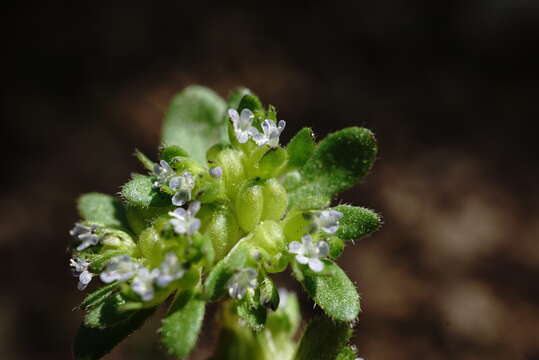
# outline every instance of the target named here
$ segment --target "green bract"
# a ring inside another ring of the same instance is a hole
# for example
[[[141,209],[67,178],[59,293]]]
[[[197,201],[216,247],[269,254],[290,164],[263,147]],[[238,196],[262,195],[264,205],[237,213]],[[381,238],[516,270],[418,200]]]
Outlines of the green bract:
[[[226,102],[209,89],[192,85],[174,98],[163,124],[162,144],[155,162],[137,150],[135,154],[146,174],[134,174],[121,189],[119,198],[97,193],[82,195],[77,203],[81,219],[69,233],[74,237],[72,267],[81,289],[100,280],[106,284],[86,297],[80,307],[87,312],[75,340],[74,353],[76,359],[99,359],[135,330],[168,298],[171,305],[161,324],[159,334],[165,348],[172,356],[187,357],[196,345],[208,303],[218,302],[222,305],[217,313],[221,334],[213,359],[285,359],[353,359],[356,351],[348,345],[351,328],[360,311],[360,298],[354,284],[335,261],[343,252],[346,244],[374,232],[382,225],[379,215],[368,209],[346,205],[328,208],[335,195],[359,182],[372,166],[378,152],[374,135],[367,129],[352,127],[331,134],[317,143],[310,127],[301,129],[285,147],[280,144],[280,136],[286,126],[272,106],[265,108],[259,99],[247,89],[237,89]],[[310,323],[299,343],[293,339],[301,321],[296,295],[276,286],[270,274],[285,271],[289,266],[309,296],[325,313]]]

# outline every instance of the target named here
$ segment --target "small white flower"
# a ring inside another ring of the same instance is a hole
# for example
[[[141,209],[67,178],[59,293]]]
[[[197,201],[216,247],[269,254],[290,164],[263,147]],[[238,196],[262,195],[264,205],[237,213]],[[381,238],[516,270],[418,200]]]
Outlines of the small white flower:
[[[191,200],[191,194],[195,184],[192,174],[185,170],[180,176],[173,177],[169,182],[169,187],[176,192],[172,199],[172,203],[176,206],[183,206],[187,202]]]
[[[339,220],[344,216],[341,212],[334,210],[322,210],[314,215],[312,227],[315,232],[319,229],[323,230],[326,234],[334,234],[338,230],[339,226]]]
[[[193,201],[189,206],[187,210],[183,208],[178,208],[168,214],[174,218],[169,221],[174,226],[174,231],[179,234],[186,234],[190,235],[197,231],[200,228],[201,222],[198,218],[194,217],[200,208],[200,201]]]
[[[73,229],[70,230],[69,234],[82,242],[77,246],[76,250],[81,251],[91,246],[98,244],[100,237],[95,232],[100,228],[96,225],[86,226],[80,223],[76,223]]]
[[[267,119],[262,123],[263,134],[257,131],[256,134],[253,134],[253,139],[258,146],[268,145],[271,147],[279,147],[279,138],[281,133],[284,129],[287,123],[283,120],[280,120],[277,125],[273,120]]]
[[[152,186],[157,189],[160,185],[168,183],[170,179],[176,175],[175,172],[165,160],[160,160],[159,164],[155,164],[153,170],[153,174],[157,177],[156,181],[155,181]]]
[[[254,119],[254,115],[251,110],[247,109],[243,109],[240,116],[237,111],[233,109],[229,109],[228,112],[230,118],[233,124],[233,128],[237,139],[239,143],[244,143],[248,141],[249,136],[251,136],[255,133],[258,131],[251,125]]]
[[[258,285],[258,281],[257,279],[258,275],[256,270],[252,268],[242,268],[237,271],[228,281],[226,286],[227,286],[229,293],[231,297],[239,300],[243,298],[247,292],[253,292]]]
[[[160,287],[165,287],[171,282],[180,278],[184,275],[185,270],[174,253],[170,252],[166,254],[164,261],[161,264],[159,268],[159,272],[157,280],[157,285]]]
[[[155,291],[154,290],[154,282],[159,274],[159,270],[155,269],[151,271],[145,267],[140,267],[137,271],[135,276],[131,284],[132,290],[136,293],[145,301],[149,301],[153,299]]]
[[[90,272],[88,270],[90,263],[83,259],[77,258],[73,258],[75,259],[70,259],[70,265],[72,269],[73,276],[79,278],[78,289],[82,291],[87,287],[94,275]]]
[[[135,273],[140,266],[138,263],[133,262],[131,258],[127,255],[120,255],[111,259],[106,268],[100,275],[101,280],[106,283],[109,283],[115,281],[124,281],[130,279]]]
[[[313,271],[318,272],[322,271],[324,267],[324,263],[320,259],[326,256],[329,252],[329,245],[324,241],[320,241],[313,243],[310,235],[307,234],[302,237],[302,242],[292,241],[289,245],[289,252],[296,255],[295,257],[297,262],[301,264],[308,264],[309,268]]]
[[[223,172],[221,167],[220,166],[217,166],[210,168],[209,173],[213,178],[217,178],[217,179],[221,177]]]

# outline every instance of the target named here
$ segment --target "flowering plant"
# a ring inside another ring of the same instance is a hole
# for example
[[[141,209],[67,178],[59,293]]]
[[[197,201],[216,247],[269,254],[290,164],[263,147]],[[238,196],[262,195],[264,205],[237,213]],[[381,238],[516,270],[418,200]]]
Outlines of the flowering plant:
[[[137,150],[135,154],[147,171],[145,175],[137,174],[121,188],[120,200],[106,194],[92,193],[81,196],[77,204],[82,219],[70,232],[73,238],[71,266],[81,291],[98,278],[104,285],[87,296],[79,307],[87,312],[74,342],[75,359],[99,359],[137,328],[165,301],[171,302],[159,332],[164,347],[172,355],[185,358],[193,349],[200,334],[207,303],[220,302],[218,317],[221,334],[213,360],[223,359],[356,359],[356,350],[347,344],[351,335],[351,326],[360,311],[360,298],[353,283],[335,262],[347,244],[379,229],[381,218],[369,209],[347,205],[329,206],[334,195],[354,185],[370,170],[377,153],[375,138],[369,130],[352,127],[331,134],[317,144],[310,128],[301,129],[284,148],[279,144],[286,122],[278,119],[275,107],[264,108],[258,98],[245,88],[234,91],[227,102],[208,89],[193,85],[175,97],[164,122],[161,148],[156,163]],[[308,295],[325,313],[310,322],[298,344],[293,339],[301,321],[296,294],[275,287],[271,274],[285,271],[289,265]]]

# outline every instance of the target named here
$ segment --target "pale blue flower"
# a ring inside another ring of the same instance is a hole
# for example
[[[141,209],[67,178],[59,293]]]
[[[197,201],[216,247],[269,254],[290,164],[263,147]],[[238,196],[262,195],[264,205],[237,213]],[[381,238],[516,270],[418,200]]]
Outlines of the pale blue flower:
[[[328,234],[334,234],[338,230],[339,226],[339,221],[344,215],[340,212],[335,210],[329,209],[331,210],[323,210],[314,214],[312,226],[314,231],[321,230]]]
[[[166,254],[164,261],[160,264],[158,277],[157,278],[157,285],[160,287],[165,287],[172,282],[182,277],[185,273],[185,269],[179,261],[177,257],[174,253],[170,252]]]
[[[80,223],[76,223],[73,229],[68,233],[72,236],[77,240],[82,242],[76,247],[76,251],[81,251],[91,246],[97,245],[100,239],[100,236],[96,234],[96,233],[100,226],[94,225],[86,226]]]
[[[243,298],[248,291],[252,294],[258,285],[258,279],[257,281],[258,274],[256,270],[252,268],[242,268],[237,271],[228,281],[226,286],[231,297],[239,300]]]
[[[185,171],[179,176],[173,177],[169,182],[169,187],[176,193],[172,198],[172,203],[176,206],[182,206],[186,203],[191,200],[192,195],[192,191],[195,185],[195,181],[191,173]]]
[[[201,225],[201,221],[195,217],[200,208],[200,201],[193,201],[189,206],[187,210],[183,208],[178,208],[168,214],[173,217],[170,222],[174,228],[174,231],[179,234],[184,234],[191,235],[199,229]]]
[[[167,184],[170,180],[170,179],[176,175],[175,172],[165,160],[161,160],[159,163],[154,165],[153,172],[154,176],[156,176],[156,181],[151,185],[155,188],[159,188],[158,187],[163,184]]]
[[[279,138],[281,133],[284,129],[287,123],[283,120],[280,120],[277,125],[273,120],[267,119],[261,124],[263,133],[257,132],[253,135],[253,139],[258,146],[268,145],[271,147],[279,147]]]
[[[234,131],[237,139],[239,143],[243,143],[247,142],[250,136],[257,131],[252,125],[254,119],[254,115],[251,110],[247,109],[243,109],[241,112],[241,116],[235,109],[229,109],[228,114],[232,122]]]
[[[329,246],[327,242],[323,241],[318,241],[314,244],[310,235],[307,234],[302,237],[302,242],[292,241],[289,245],[289,252],[296,255],[295,257],[297,262],[301,264],[307,264],[312,271],[319,272],[323,270],[325,264],[319,259],[326,257],[329,252]]]
[[[131,258],[127,255],[120,255],[111,259],[107,265],[105,269],[100,275],[101,280],[106,283],[109,283],[115,281],[124,281],[129,279],[134,276],[135,272],[139,269],[140,265],[137,263],[133,262]]]
[[[71,266],[72,273],[74,277],[78,277],[79,281],[77,286],[80,291],[84,290],[90,282],[94,275],[88,270],[90,263],[84,259],[78,258],[72,258],[69,265]]]
[[[217,179],[221,177],[223,173],[223,171],[221,167],[220,166],[217,166],[210,168],[209,171],[210,176]]]
[[[155,292],[154,287],[154,283],[158,276],[160,272],[156,269],[150,270],[145,267],[141,267],[137,269],[134,279],[131,284],[132,290],[140,296],[143,301],[149,301],[153,299]]]

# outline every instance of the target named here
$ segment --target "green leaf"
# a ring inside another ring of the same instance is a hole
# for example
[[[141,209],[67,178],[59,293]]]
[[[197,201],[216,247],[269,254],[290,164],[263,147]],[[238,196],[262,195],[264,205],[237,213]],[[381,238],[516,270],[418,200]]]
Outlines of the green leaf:
[[[353,360],[357,359],[357,353],[355,349],[350,346],[344,346],[339,353],[336,358],[336,360]]]
[[[253,331],[257,332],[261,331],[264,327],[266,321],[267,315],[267,309],[261,305],[251,302],[246,299],[237,305],[237,314]]]
[[[142,326],[146,319],[152,315],[156,308],[150,309],[144,309],[134,312],[130,312],[126,319],[115,325],[104,329],[92,328],[82,324],[79,329],[75,339],[73,351],[76,360],[95,360],[99,359],[108,353],[119,343],[133,332]]]
[[[370,234],[379,229],[382,223],[381,217],[376,213],[369,209],[347,205],[340,205],[332,208],[342,213],[343,215],[339,222],[339,228],[336,234],[338,237],[344,240],[355,240]]]
[[[134,154],[135,156],[148,171],[153,171],[155,163],[148,158],[147,156],[137,149],[136,149]]]
[[[301,322],[300,309],[296,294],[292,292],[284,292],[282,295],[283,299],[279,299],[281,303],[276,311],[269,314],[266,323],[266,327],[274,336],[281,333],[286,335],[293,336],[297,330]]]
[[[251,110],[254,114],[257,111],[263,110],[263,106],[261,102],[257,96],[253,94],[247,94],[242,97],[237,109],[239,113],[241,111],[239,110],[247,109]]]
[[[305,127],[298,132],[291,140],[287,146],[287,150],[289,155],[289,160],[288,164],[289,168],[301,168],[307,161],[311,157],[315,150],[316,144],[314,139],[314,135],[311,128]]]
[[[112,196],[100,193],[88,193],[79,197],[78,202],[78,209],[81,217],[86,220],[101,223],[108,226],[127,229],[128,227],[126,218],[124,205]]]
[[[312,205],[319,203],[329,203],[332,196],[356,184],[371,168],[375,160],[377,152],[376,142],[373,133],[365,128],[352,127],[335,132],[323,139],[300,171],[300,181],[295,184],[293,189],[288,189],[290,193],[290,202],[292,206],[305,209],[303,202],[308,202]]]
[[[249,257],[245,241],[239,241],[232,249],[227,256],[217,263],[209,274],[204,285],[204,291],[205,297],[211,301],[215,301],[226,294],[226,283],[235,272],[244,265],[245,261]]]
[[[318,273],[312,271],[306,266],[294,263],[293,270],[295,277],[300,281],[307,292],[316,304],[320,306],[327,316],[333,319],[341,321],[353,321],[357,317],[360,310],[360,300],[355,286],[339,266],[330,261],[325,261],[324,269]]]
[[[159,191],[159,190],[152,187],[153,182],[151,177],[141,175],[134,175],[132,179],[122,187],[121,194],[124,199],[132,206],[146,208],[150,206],[157,207],[161,207],[170,206],[171,202],[170,196]]]
[[[320,317],[311,321],[304,333],[294,360],[335,360],[339,354],[340,350],[347,344],[352,334],[352,330],[348,324],[334,321],[325,317]]]
[[[89,327],[94,328],[104,328],[112,326],[117,323],[122,321],[129,316],[129,312],[122,311],[118,310],[120,306],[126,303],[126,301],[121,293],[114,293],[105,297],[95,304],[87,314],[84,319],[84,324]]]
[[[115,292],[120,282],[114,282],[104,286],[93,292],[87,296],[82,302],[80,307],[83,309],[88,309],[92,307],[103,300],[114,292]]]
[[[164,146],[160,151],[159,157],[161,161],[162,160],[163,160],[170,164],[171,164],[173,159],[177,157],[189,157],[189,155],[185,150],[178,146],[174,145],[172,146]]]
[[[196,344],[199,335],[203,320],[205,311],[205,302],[199,298],[190,291],[185,291],[177,296],[167,315],[163,320],[159,331],[161,335],[161,340],[170,354],[182,358],[188,355],[192,350]]]
[[[207,88],[199,86],[189,86],[174,98],[164,120],[162,134],[162,143],[168,146],[175,145],[179,146],[184,149],[196,160],[201,162],[205,162],[205,156],[207,149],[216,143],[226,141],[227,137],[224,114],[226,109],[226,103],[215,93],[211,90]]]
[[[272,280],[267,276],[262,282],[259,287],[260,291],[260,304],[265,307],[269,308],[274,311],[278,309],[279,303],[279,294],[277,289]]]
[[[254,95],[248,88],[240,87],[231,92],[227,100],[228,106],[228,108],[236,109],[237,110],[243,97],[246,95]]]

